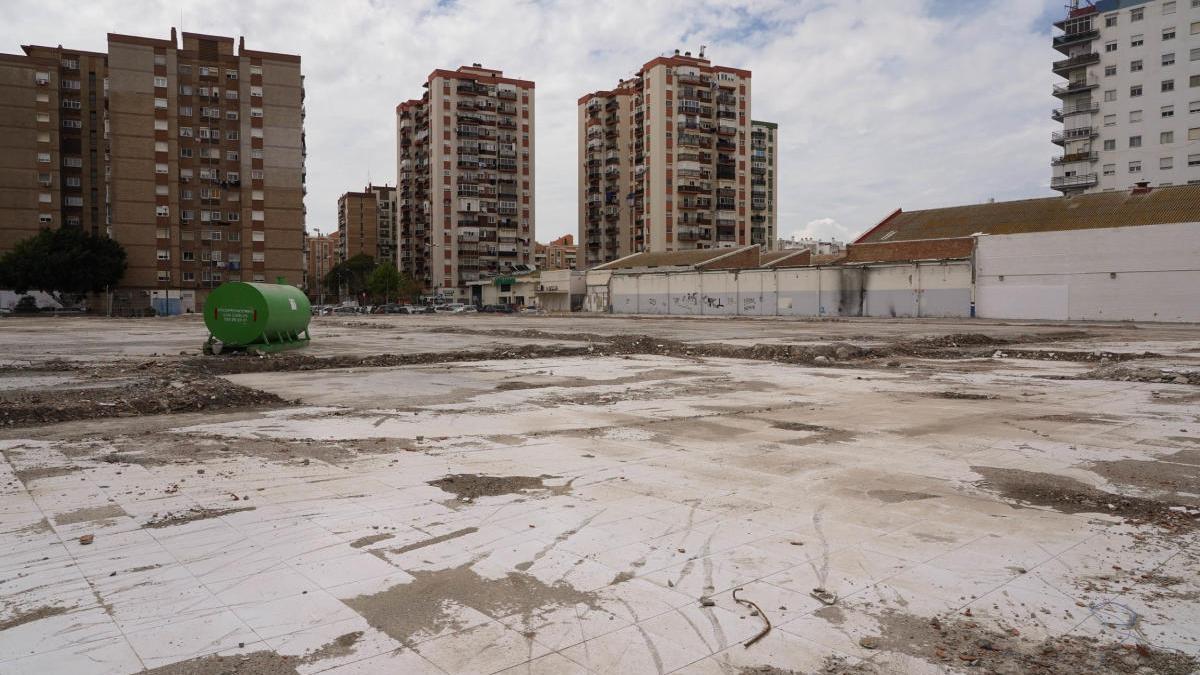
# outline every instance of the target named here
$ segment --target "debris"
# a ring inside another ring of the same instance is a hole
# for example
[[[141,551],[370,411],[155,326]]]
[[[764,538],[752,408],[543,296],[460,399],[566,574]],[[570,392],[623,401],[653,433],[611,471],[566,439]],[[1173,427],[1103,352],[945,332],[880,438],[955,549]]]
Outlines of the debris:
[[[711,598],[707,596],[701,596],[699,600],[701,607],[711,607],[716,605],[715,601]]]
[[[810,596],[816,599],[826,606],[831,606],[837,603],[838,597],[836,594],[832,593],[821,587],[816,587],[810,592]]]
[[[93,543],[94,539],[94,534],[86,534],[79,537],[79,543],[82,545],[89,545]]]
[[[757,616],[760,616],[764,622],[764,627],[759,633],[752,637],[744,643],[744,647],[748,648],[760,640],[768,634],[772,627],[768,618],[758,605],[752,601],[739,598],[738,593],[743,588],[735,588],[732,593],[733,599],[737,602],[747,606],[757,612]]]
[[[873,650],[879,648],[879,639],[876,637],[866,636],[859,639],[859,646],[868,649]]]

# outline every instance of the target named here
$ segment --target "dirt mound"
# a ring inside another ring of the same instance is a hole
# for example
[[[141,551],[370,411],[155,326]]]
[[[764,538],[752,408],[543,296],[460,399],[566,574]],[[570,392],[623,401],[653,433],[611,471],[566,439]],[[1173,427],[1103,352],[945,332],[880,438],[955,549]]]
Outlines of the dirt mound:
[[[1076,376],[1076,379],[1093,379],[1156,383],[1166,383],[1200,385],[1200,371],[1180,371],[1166,370],[1155,368],[1106,364]]]
[[[112,386],[57,389],[51,392],[15,390],[0,393],[0,426],[19,427],[78,420],[133,416],[276,405],[285,403],[278,396],[234,384],[220,378],[181,374],[155,373],[121,378]]]

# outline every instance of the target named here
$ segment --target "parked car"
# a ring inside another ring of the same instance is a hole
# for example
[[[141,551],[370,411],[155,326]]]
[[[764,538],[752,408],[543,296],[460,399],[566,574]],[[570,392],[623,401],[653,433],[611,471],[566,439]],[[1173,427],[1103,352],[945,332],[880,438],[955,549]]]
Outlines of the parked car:
[[[477,309],[474,305],[463,305],[455,309],[453,313],[459,314],[466,313],[476,313]]]
[[[442,313],[455,313],[465,306],[457,302],[435,306],[435,312]]]
[[[389,303],[391,304],[380,305],[375,308],[373,313],[378,314],[409,314],[410,312],[407,306],[396,303]]]
[[[359,308],[347,306],[340,306],[333,309],[331,313],[334,315],[354,315],[359,313]]]
[[[425,305],[420,309],[419,313],[428,314],[433,314],[437,312],[437,306],[433,305]]]
[[[504,304],[497,304],[495,305],[485,305],[480,311],[487,313],[514,314],[515,312],[514,308],[510,305]]]

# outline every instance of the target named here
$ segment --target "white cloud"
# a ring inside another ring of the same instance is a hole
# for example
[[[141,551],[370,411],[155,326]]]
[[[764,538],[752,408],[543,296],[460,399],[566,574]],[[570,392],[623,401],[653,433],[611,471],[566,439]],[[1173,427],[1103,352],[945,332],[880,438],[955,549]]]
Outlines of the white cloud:
[[[812,238],[823,240],[834,239],[841,242],[850,242],[860,234],[858,229],[852,230],[833,218],[827,217],[812,220],[800,227],[786,228],[780,233],[786,238]]]
[[[336,226],[336,199],[343,191],[362,188],[369,174],[376,183],[395,180],[394,106],[419,94],[429,71],[478,62],[536,82],[537,225],[540,241],[576,230],[576,99],[585,92],[609,87],[661,52],[706,44],[714,62],[753,70],[753,117],[780,123],[780,229],[833,228],[851,238],[894,210],[1047,194],[1052,73],[1046,12],[1060,9],[1061,2],[1031,0],[985,3],[920,0],[760,0],[752,3],[717,0],[608,1],[540,0],[301,2],[213,0],[183,15],[185,30],[245,37],[249,48],[301,53],[307,88],[308,227],[328,231]],[[106,31],[164,37],[181,19],[175,3],[96,0],[87,4],[48,0],[8,12],[0,27],[0,51],[19,52],[19,44],[35,43],[104,50]]]

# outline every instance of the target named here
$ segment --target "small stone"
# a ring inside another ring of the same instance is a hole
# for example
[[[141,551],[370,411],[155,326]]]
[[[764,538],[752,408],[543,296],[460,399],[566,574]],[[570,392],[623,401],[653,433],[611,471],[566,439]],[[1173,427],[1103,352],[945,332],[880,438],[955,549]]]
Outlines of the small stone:
[[[873,650],[879,648],[879,641],[877,637],[867,636],[859,639],[859,645],[864,648]]]
[[[1188,384],[1189,380],[1186,376],[1182,375],[1177,375],[1172,381],[1176,384]]]
[[[805,542],[797,540],[794,540],[790,542],[791,545],[796,546],[803,546]]]
[[[94,539],[94,534],[86,534],[79,537],[79,543],[82,545],[89,545],[93,543]]]
[[[707,596],[702,596],[699,601],[702,607],[710,607],[715,606],[716,602]]]

